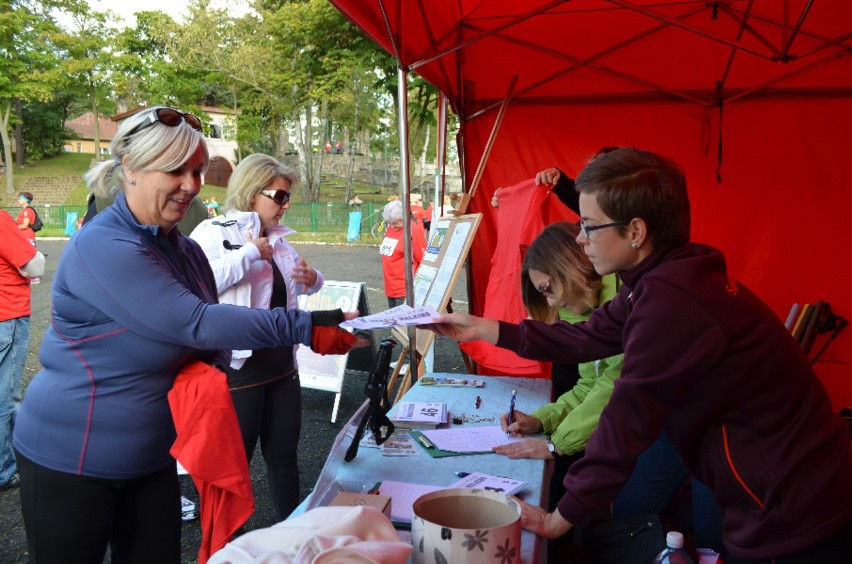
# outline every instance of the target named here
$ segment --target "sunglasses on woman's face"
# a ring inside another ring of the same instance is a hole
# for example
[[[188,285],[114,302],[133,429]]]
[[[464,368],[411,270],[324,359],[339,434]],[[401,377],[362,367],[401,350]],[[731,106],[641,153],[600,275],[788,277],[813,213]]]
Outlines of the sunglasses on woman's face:
[[[262,190],[258,193],[265,196],[273,201],[276,205],[282,206],[289,202],[291,195],[291,193],[285,190]]]
[[[172,108],[164,107],[147,110],[147,114],[144,115],[146,121],[143,121],[126,134],[127,138],[150,126],[158,122],[170,127],[177,127],[183,120],[191,127],[197,131],[202,132],[202,124],[200,118],[192,114],[183,112]]]

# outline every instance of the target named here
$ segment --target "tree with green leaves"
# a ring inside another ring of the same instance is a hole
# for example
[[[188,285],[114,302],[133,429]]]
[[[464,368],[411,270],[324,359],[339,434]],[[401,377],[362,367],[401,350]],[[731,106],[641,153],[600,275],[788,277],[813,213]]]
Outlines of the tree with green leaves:
[[[66,78],[69,88],[79,93],[94,117],[95,134],[94,139],[96,159],[101,155],[99,119],[101,115],[114,113],[115,107],[115,98],[112,87],[114,63],[114,46],[117,33],[113,26],[116,17],[110,12],[96,12],[91,10],[86,0],[64,0],[62,9],[71,20],[71,29],[66,33],[58,35],[55,40],[66,56],[59,65],[59,69]]]
[[[23,135],[26,152],[29,158],[35,161],[56,156],[62,153],[70,132],[64,127],[63,110],[63,102],[56,97],[46,103],[39,100],[31,101],[23,106]]]
[[[352,85],[357,75],[362,86],[362,95],[371,82],[362,78],[377,66],[376,58],[388,58],[325,0],[253,1],[254,10],[237,18],[211,8],[206,0],[194,0],[189,7],[189,20],[174,37],[169,51],[173,61],[180,66],[226,80],[232,87],[242,113],[239,128],[241,145],[265,149],[279,158],[287,151],[291,140],[290,131],[300,158],[303,201],[317,201],[319,197],[319,174],[324,153],[314,150],[324,142],[323,136],[335,123],[348,127],[354,126],[342,109],[354,101]],[[359,95],[359,122],[370,126],[378,121],[376,106]]]
[[[13,109],[19,101],[38,100],[46,101],[50,99],[56,78],[53,70],[57,63],[57,53],[51,47],[49,40],[55,29],[55,24],[45,5],[39,1],[17,0],[1,0],[0,5],[0,140],[3,146],[3,160],[5,164],[6,194],[14,194],[11,132],[18,118],[13,115]],[[23,151],[25,147],[16,147],[16,151]]]
[[[303,124],[308,125],[312,107],[326,108],[327,112],[319,117],[332,121],[328,131],[349,127],[357,135],[359,130],[374,128],[381,118],[376,90],[372,89],[376,82],[375,69],[390,65],[391,58],[328,3],[320,0],[283,2],[280,8],[270,13],[269,17],[280,50],[287,54],[288,67],[281,69],[282,74],[289,79]],[[310,167],[313,143],[322,143],[324,139],[308,136],[309,131],[304,127],[303,144],[300,148],[311,185],[311,202],[319,198],[319,175],[323,153],[315,167]],[[347,182],[351,193],[351,178]],[[357,106],[357,125],[354,111]],[[347,149],[352,149],[351,140]]]

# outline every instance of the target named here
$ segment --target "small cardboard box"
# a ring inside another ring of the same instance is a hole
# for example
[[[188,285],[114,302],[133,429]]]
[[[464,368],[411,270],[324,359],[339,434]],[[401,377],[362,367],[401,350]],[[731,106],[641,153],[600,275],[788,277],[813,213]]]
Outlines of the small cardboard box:
[[[388,496],[363,493],[345,492],[341,492],[331,501],[330,506],[352,506],[367,505],[375,507],[381,511],[389,520],[391,515],[391,498]]]

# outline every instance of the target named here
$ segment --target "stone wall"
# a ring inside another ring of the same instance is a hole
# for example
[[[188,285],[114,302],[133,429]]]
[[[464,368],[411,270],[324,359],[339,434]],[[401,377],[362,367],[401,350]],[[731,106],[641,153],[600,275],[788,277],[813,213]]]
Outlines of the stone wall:
[[[33,194],[34,198],[34,205],[40,206],[45,204],[56,205],[60,205],[64,203],[69,194],[81,181],[81,177],[69,177],[61,176],[59,177],[28,177],[20,186],[17,192],[29,192]]]
[[[398,190],[400,173],[400,165],[398,160],[380,161],[363,156],[351,156],[340,154],[325,154],[323,158],[322,176],[326,178],[331,176],[345,180],[349,173],[350,158],[354,158],[353,178],[356,183],[375,186],[385,192],[391,193]],[[413,162],[414,168],[411,178],[412,190],[417,191],[432,190],[434,186],[434,166],[431,162],[426,164],[426,170],[422,172],[418,162]],[[462,191],[461,179],[457,169],[447,165],[447,191],[451,193]],[[288,155],[283,159],[286,164],[298,170],[299,163],[297,155]]]

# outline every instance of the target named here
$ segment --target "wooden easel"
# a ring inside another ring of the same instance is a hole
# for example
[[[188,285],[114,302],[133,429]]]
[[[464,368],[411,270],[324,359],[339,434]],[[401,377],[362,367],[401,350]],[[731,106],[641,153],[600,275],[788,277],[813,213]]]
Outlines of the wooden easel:
[[[402,349],[396,365],[387,385],[388,397],[392,394],[401,373],[404,362],[408,356],[411,348],[409,343],[407,334],[395,327],[391,332],[394,339],[402,344]],[[415,353],[418,377],[422,375],[424,371],[423,366],[423,358],[434,340],[434,334],[429,331],[424,331],[418,330],[416,333],[417,347]],[[393,403],[397,403],[402,396],[410,389],[413,384],[412,369],[409,367],[399,384],[394,398]],[[425,336],[428,340],[427,344],[421,345],[421,336]]]
[[[427,251],[415,276],[414,285],[414,307],[432,306],[439,312],[445,312],[453,290],[466,260],[474,236],[481,220],[482,214],[471,214],[455,217],[444,217],[438,220],[428,243]],[[414,384],[413,370],[417,370],[418,378],[422,373],[422,362],[433,342],[435,335],[431,331],[419,330],[415,332],[415,351],[416,367],[409,367],[403,379],[398,382],[404,361],[411,351],[407,332],[395,327],[391,332],[393,337],[402,345],[402,352],[395,368],[388,382],[388,398],[393,394],[394,387],[398,387],[394,403]]]

